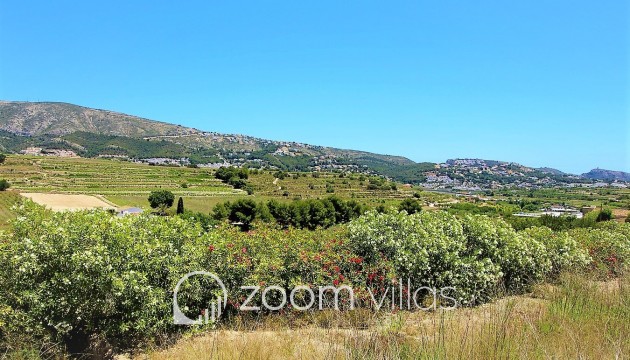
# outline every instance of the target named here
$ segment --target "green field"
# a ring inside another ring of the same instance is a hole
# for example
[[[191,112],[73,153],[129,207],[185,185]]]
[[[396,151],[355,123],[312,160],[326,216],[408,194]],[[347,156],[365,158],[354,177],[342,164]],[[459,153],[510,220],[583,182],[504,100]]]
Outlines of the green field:
[[[146,194],[155,189],[168,189],[179,195],[197,196],[238,194],[243,192],[235,190],[215,179],[210,170],[176,167],[162,167],[112,160],[71,158],[16,156],[9,156],[4,164],[0,168],[0,177],[8,180],[14,189],[26,192],[46,192],[115,195],[120,196]],[[183,188],[181,184],[187,184],[187,188]]]
[[[322,198],[333,195],[348,199],[352,198],[371,206],[396,204],[401,200],[419,193],[425,202],[437,202],[450,199],[448,195],[421,191],[420,189],[380,180],[385,186],[377,188],[370,187],[370,177],[356,174],[319,173],[315,175],[308,173],[287,173],[285,179],[278,179],[276,171],[262,171],[251,174],[247,182],[253,187],[254,195],[247,195],[246,191],[234,189],[214,177],[214,170],[197,168],[154,166],[117,160],[10,155],[0,169],[0,179],[7,179],[11,184],[12,190],[19,192],[34,192],[102,195],[118,206],[130,206],[148,208],[147,197],[151,191],[163,189],[172,191],[177,197],[183,197],[187,209],[207,213],[219,202],[247,197],[260,201],[274,198],[284,202],[294,199]],[[0,214],[0,219],[8,219],[8,215]]]
[[[241,190],[237,190],[215,178],[213,169],[158,166],[152,166],[117,160],[10,155],[0,169],[0,179],[6,179],[12,184],[12,190],[19,192],[35,192],[102,195],[118,206],[130,206],[148,208],[147,196],[151,191],[161,189],[170,190],[178,197],[183,197],[187,209],[207,213],[219,202],[247,197],[258,201],[272,199],[287,201],[294,199],[322,198],[332,195],[347,199],[353,199],[373,207],[380,205],[396,205],[400,200],[417,195],[425,203],[445,204],[453,201],[453,195],[426,191],[397,183],[379,180],[383,186],[371,186],[369,181],[377,179],[366,175],[325,172],[319,173],[284,173],[284,179],[275,171],[263,171],[251,173],[247,182],[255,190],[252,196]],[[606,206],[616,210],[620,218],[625,216],[625,209],[630,208],[630,189],[607,188],[567,188],[528,190],[500,190],[481,195],[483,200],[458,197],[458,201],[471,201],[480,204],[528,204],[540,208],[555,204],[565,204],[578,207],[587,205]],[[6,207],[4,213],[0,212],[0,220],[4,222],[10,217]],[[12,196],[8,203],[14,202],[16,197]]]

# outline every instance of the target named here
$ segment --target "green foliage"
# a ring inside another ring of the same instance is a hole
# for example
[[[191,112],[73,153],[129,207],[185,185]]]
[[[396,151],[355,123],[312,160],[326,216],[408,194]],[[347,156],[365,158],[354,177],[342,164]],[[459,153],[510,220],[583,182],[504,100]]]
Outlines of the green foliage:
[[[249,230],[252,226],[255,220],[266,221],[270,220],[269,211],[264,203],[257,203],[253,200],[249,199],[240,199],[232,203],[230,202],[221,203],[216,205],[213,210],[213,218],[217,220],[227,220],[240,226],[245,231]]]
[[[274,220],[282,228],[294,227],[313,230],[319,228],[327,228],[336,224],[345,223],[359,216],[365,211],[365,207],[353,200],[344,200],[333,196],[324,199],[294,200],[289,203],[283,203],[276,200],[271,200],[265,203],[257,203],[252,200],[239,200],[233,203],[229,202],[217,204],[213,210],[213,217],[218,220],[230,220],[231,222],[242,223],[244,230],[248,230],[255,220],[267,221]]]
[[[178,200],[176,212],[177,215],[182,214],[185,212],[183,199],[181,196]]]
[[[402,213],[382,214],[371,212],[349,224],[350,241],[356,254],[365,258],[366,263],[377,264],[387,260],[398,276],[413,277],[416,285],[433,287],[454,286],[457,290],[458,300],[465,304],[482,302],[488,299],[500,288],[511,292],[521,292],[538,282],[565,269],[582,267],[590,260],[586,252],[567,233],[555,234],[546,228],[534,228],[518,234],[510,225],[498,218],[470,215],[459,219],[443,212],[428,212],[407,216]]]
[[[216,219],[209,215],[204,213],[185,210],[183,214],[178,214],[179,217],[193,223],[199,223],[205,232],[210,230],[219,223]]]
[[[4,163],[6,159],[6,155],[5,154],[1,154],[0,152],[0,164]]]
[[[0,191],[4,191],[8,189],[11,185],[10,184],[7,180],[3,179],[0,179]]]
[[[588,228],[593,227],[597,224],[595,220],[596,214],[594,213],[590,213],[580,219],[572,216],[558,216],[544,215],[537,218],[527,217],[520,217],[508,215],[503,218],[512,225],[514,229],[520,231],[532,227],[544,226],[555,231],[562,231],[579,228]]]
[[[185,157],[189,158],[193,164],[211,162],[219,159],[216,156],[216,151],[211,149],[198,148],[194,149],[169,141],[162,140],[158,141],[149,141],[137,138],[121,136],[105,135],[83,132],[75,132],[64,136],[63,137],[67,144],[76,144],[82,147],[68,146],[58,142],[49,144],[49,148],[64,148],[75,151],[81,155],[87,157],[95,157],[101,155],[118,155],[127,156],[131,158],[164,158],[179,159]],[[45,145],[40,142],[38,145]]]
[[[146,215],[118,218],[103,211],[88,211],[51,213],[27,201],[21,210],[11,234],[0,241],[0,285],[3,290],[0,296],[0,308],[9,308],[9,312],[0,314],[0,344],[6,334],[21,333],[68,344],[87,341],[93,334],[103,337],[114,347],[123,349],[135,346],[142,342],[178,331],[172,324],[171,291],[178,279],[186,272],[199,269],[200,237],[202,230],[199,226],[175,217],[169,218]]]
[[[284,180],[288,175],[288,173],[284,171],[278,171],[274,173],[274,177],[279,179],[280,180]]]
[[[547,227],[531,227],[521,233],[530,237],[543,244],[546,248],[547,255],[551,263],[551,270],[549,275],[556,278],[561,272],[584,268],[591,260],[587,250],[583,247],[567,232],[555,232]]]
[[[350,242],[355,253],[364,258],[366,263],[375,265],[384,262],[390,263],[397,277],[409,278],[413,287],[425,286],[439,288],[449,286],[456,287],[456,297],[460,304],[475,303],[489,297],[494,290],[493,286],[501,276],[498,266],[487,260],[478,261],[473,257],[466,255],[466,239],[461,225],[454,217],[443,212],[431,212],[408,215],[403,213],[387,214],[379,214],[375,212],[370,212],[349,224]]]
[[[238,168],[230,166],[231,167],[222,167],[218,169],[215,173],[215,177],[232,186],[236,189],[246,189],[248,185],[246,181],[249,176],[249,170],[246,168]]]
[[[398,210],[400,211],[404,211],[408,214],[413,214],[418,213],[422,211],[422,207],[419,201],[415,199],[411,199],[410,198],[403,200],[399,205]]]
[[[592,260],[590,267],[593,273],[598,277],[603,279],[607,279],[619,276],[626,272],[628,268],[630,256],[630,224],[626,223],[604,222],[599,224],[597,228],[583,229],[574,229],[567,232],[571,236],[587,250]]]
[[[174,202],[174,195],[171,191],[165,190],[160,190],[156,191],[152,191],[149,196],[148,199],[150,206],[155,209],[158,209],[158,212],[163,215],[166,214],[166,210],[172,206]]]
[[[604,278],[622,275],[627,269],[630,252],[630,225],[604,221],[595,227],[556,232],[544,227],[533,227],[519,233],[499,218],[471,215],[459,218],[440,210],[413,214],[370,212],[351,221],[349,225],[311,231],[290,228],[295,216],[304,216],[306,228],[323,221],[344,222],[360,213],[360,205],[332,197],[320,202],[298,201],[288,204],[273,202],[258,204],[250,200],[218,205],[220,217],[251,223],[273,216],[278,223],[285,222],[289,228],[283,229],[262,224],[243,232],[225,224],[216,228],[208,216],[188,212],[172,217],[144,215],[118,218],[104,211],[87,211],[52,213],[28,201],[20,208],[11,233],[0,233],[0,347],[8,334],[26,334],[36,343],[72,343],[97,336],[118,349],[132,349],[152,339],[165,339],[183,330],[172,325],[171,299],[175,283],[186,273],[202,269],[218,274],[229,290],[228,312],[234,312],[246,298],[241,285],[275,285],[290,289],[298,285],[321,286],[352,286],[359,302],[370,303],[366,284],[381,298],[384,289],[399,279],[410,278],[413,286],[454,287],[457,300],[462,305],[481,303],[491,299],[499,289],[521,292],[550,276],[555,277],[559,272],[594,270]],[[206,307],[213,293],[199,281],[191,281],[182,288],[179,299],[189,317],[194,318]],[[270,304],[279,299],[270,294]]]
[[[599,211],[599,212],[596,219],[597,222],[608,221],[612,220],[613,218],[612,210],[608,208],[604,208]]]
[[[247,168],[238,168],[230,166],[231,167],[222,167],[218,169],[215,173],[215,177],[225,182],[227,182],[234,178],[242,179],[247,180],[249,176],[249,172]]]

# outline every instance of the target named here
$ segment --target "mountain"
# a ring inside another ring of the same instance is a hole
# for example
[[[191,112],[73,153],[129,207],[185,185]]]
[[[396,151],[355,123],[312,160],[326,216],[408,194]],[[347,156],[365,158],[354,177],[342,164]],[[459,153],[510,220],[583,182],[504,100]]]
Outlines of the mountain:
[[[66,103],[50,102],[22,102],[0,101],[0,151],[17,153],[29,148],[28,153],[42,153],[62,155],[75,154],[84,157],[114,157],[159,164],[172,164],[217,167],[226,165],[260,167],[291,171],[332,171],[351,172],[383,176],[405,183],[421,184],[429,188],[470,190],[509,187],[533,188],[558,186],[593,181],[590,179],[625,179],[629,181],[628,174],[596,169],[582,177],[564,173],[552,168],[530,168],[516,163],[481,159],[453,159],[441,164],[427,162],[417,163],[405,157],[377,154],[361,151],[318,146],[289,141],[277,141],[236,134],[223,134],[160,122],[111,111],[88,108]],[[601,172],[608,172],[603,178]]]
[[[22,135],[32,136],[37,135],[63,135],[78,131],[88,132],[105,135],[112,135],[134,137],[194,134],[199,131],[193,129],[105,110],[93,109],[65,103],[51,102],[18,102],[0,101],[0,130]]]
[[[581,175],[584,177],[590,179],[596,180],[615,181],[623,181],[630,182],[630,173],[620,171],[616,171],[601,169],[597,168],[590,171]]]
[[[407,182],[416,182],[422,179],[423,169],[434,167],[432,163],[416,163],[406,157],[377,154],[361,151],[331,148],[293,142],[267,140],[244,135],[210,132],[151,120],[111,111],[88,108],[71,104],[54,102],[22,102],[0,101],[0,151],[20,152],[29,146],[73,151],[81,156],[91,157],[104,156],[127,157],[132,159],[149,158],[189,158],[193,164],[212,164],[216,166],[224,164],[273,167],[284,170],[330,170],[349,171],[383,175]]]
[[[546,167],[541,167],[543,168],[538,168],[536,169],[544,173],[547,173],[555,175],[565,175],[567,174],[557,169]]]

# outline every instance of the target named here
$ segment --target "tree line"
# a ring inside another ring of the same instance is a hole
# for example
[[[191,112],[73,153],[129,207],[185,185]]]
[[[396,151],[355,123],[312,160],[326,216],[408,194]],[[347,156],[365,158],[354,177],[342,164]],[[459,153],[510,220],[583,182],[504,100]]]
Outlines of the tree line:
[[[284,203],[276,200],[270,200],[266,202],[256,202],[250,199],[240,199],[233,202],[226,202],[218,204],[214,207],[211,215],[214,220],[221,221],[227,220],[240,226],[244,230],[249,230],[256,220],[265,222],[274,221],[280,226],[284,228],[292,227],[313,230],[319,228],[327,228],[334,225],[348,222],[361,215],[367,210],[366,206],[353,200],[344,200],[333,196],[322,199],[294,200],[288,203]]]

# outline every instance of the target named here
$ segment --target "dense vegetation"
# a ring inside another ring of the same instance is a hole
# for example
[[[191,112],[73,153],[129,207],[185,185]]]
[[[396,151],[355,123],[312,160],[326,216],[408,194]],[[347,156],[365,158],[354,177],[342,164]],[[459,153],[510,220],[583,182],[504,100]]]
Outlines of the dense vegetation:
[[[312,231],[289,228],[284,230],[262,225],[246,233],[224,224],[207,232],[198,224],[179,217],[157,217],[149,215],[119,218],[103,211],[51,213],[28,202],[21,209],[12,232],[1,235],[0,248],[0,335],[4,351],[9,351],[17,343],[61,342],[72,351],[86,351],[77,345],[105,343],[118,349],[124,349],[179,333],[182,329],[171,324],[171,292],[177,280],[188,271],[206,269],[219,275],[229,289],[228,313],[232,312],[243,302],[245,294],[238,288],[243,284],[272,284],[290,289],[298,285],[347,285],[355,288],[358,303],[369,304],[366,285],[379,294],[395,280],[410,277],[413,286],[454,286],[459,305],[482,303],[504,292],[519,293],[546,279],[554,279],[561,271],[589,272],[600,278],[619,276],[626,270],[630,247],[630,224],[603,222],[592,228],[555,232],[545,227],[533,227],[518,233],[501,219],[475,215],[458,218],[443,212],[423,212],[416,214],[370,212],[342,227]],[[210,296],[191,284],[181,296],[190,317],[195,317]]]
[[[4,191],[8,189],[10,187],[10,183],[8,181],[4,179],[0,179],[0,191]]]
[[[323,199],[294,200],[288,204],[274,200],[258,203],[250,199],[240,199],[234,202],[218,203],[213,210],[213,218],[220,221],[226,219],[233,223],[239,224],[244,230],[248,230],[256,220],[264,222],[273,221],[283,228],[291,227],[314,230],[318,228],[327,228],[336,224],[345,223],[359,216],[366,210],[364,206],[353,200],[344,200],[333,196]]]
[[[240,168],[229,166],[231,167],[222,167],[218,169],[215,173],[215,177],[220,180],[227,184],[232,186],[236,189],[245,189],[250,195],[253,193],[253,189],[246,181],[249,177],[249,172],[248,168]]]

